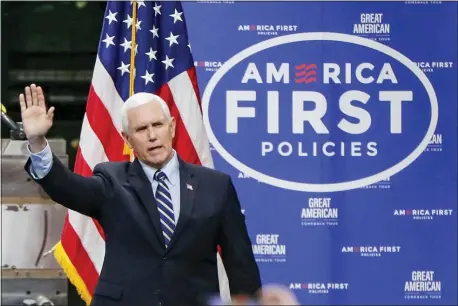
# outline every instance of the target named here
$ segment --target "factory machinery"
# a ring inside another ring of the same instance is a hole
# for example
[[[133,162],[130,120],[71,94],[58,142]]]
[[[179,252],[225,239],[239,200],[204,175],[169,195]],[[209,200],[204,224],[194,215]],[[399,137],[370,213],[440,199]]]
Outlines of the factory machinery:
[[[28,157],[27,144],[20,122],[16,122],[9,118],[2,104],[1,118],[2,122],[2,128],[10,129],[10,138],[1,140],[1,241],[2,245],[1,250],[1,305],[40,305],[44,306],[59,305],[68,305],[68,283],[66,275],[54,259],[52,249],[60,239],[66,213],[66,208],[52,201],[37,183],[33,181],[24,170],[24,166]],[[66,141],[62,139],[48,139],[49,143],[53,152],[62,162],[68,166],[68,156],[66,152]]]

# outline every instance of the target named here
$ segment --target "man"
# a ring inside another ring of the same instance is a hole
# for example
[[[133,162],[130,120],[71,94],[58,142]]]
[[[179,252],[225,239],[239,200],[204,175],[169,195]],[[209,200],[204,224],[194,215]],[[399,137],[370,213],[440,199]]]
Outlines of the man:
[[[145,306],[158,305],[194,305],[205,304],[210,296],[217,294],[219,289],[216,255],[216,247],[220,245],[232,295],[251,295],[259,293],[261,282],[244,219],[235,189],[229,176],[218,171],[183,162],[172,147],[172,141],[175,134],[175,119],[171,117],[167,105],[160,97],[146,93],[135,94],[126,101],[122,110],[122,135],[125,141],[136,153],[136,159],[132,162],[108,162],[97,164],[91,177],[84,177],[72,172],[53,155],[45,137],[53,122],[54,106],[47,111],[42,89],[32,84],[19,97],[24,131],[27,137],[31,155],[25,166],[26,170],[54,201],[68,208],[98,220],[103,227],[106,240],[106,249],[104,263],[92,301],[93,306],[127,305]]]

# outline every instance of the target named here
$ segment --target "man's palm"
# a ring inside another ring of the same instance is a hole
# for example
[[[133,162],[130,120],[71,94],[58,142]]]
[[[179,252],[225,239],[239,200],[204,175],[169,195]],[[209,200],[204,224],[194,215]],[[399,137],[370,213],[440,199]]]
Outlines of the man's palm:
[[[41,136],[45,135],[52,125],[52,119],[47,114],[45,107],[34,105],[25,110],[22,114],[22,120],[24,128],[24,132],[28,138],[32,138],[37,136]]]
[[[33,84],[29,87],[25,87],[25,98],[22,93],[19,97],[23,127],[24,127],[24,132],[28,139],[47,135],[46,134],[52,125],[54,113],[54,107],[51,107],[47,112],[44,97],[41,87],[37,87]]]

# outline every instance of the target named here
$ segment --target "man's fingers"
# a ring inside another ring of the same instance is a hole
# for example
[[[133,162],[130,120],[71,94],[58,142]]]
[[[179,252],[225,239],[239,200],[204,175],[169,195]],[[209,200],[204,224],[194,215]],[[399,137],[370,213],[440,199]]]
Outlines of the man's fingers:
[[[27,107],[31,107],[32,105],[32,99],[30,87],[26,86],[28,87],[25,87],[25,93],[26,103]]]
[[[41,106],[45,107],[46,106],[45,104],[45,100],[42,88],[39,85],[37,88],[37,95],[38,101],[38,105]]]
[[[37,89],[35,84],[31,84],[32,103],[32,105],[38,105],[38,102]]]
[[[47,113],[48,118],[53,119],[54,115],[54,113],[55,107],[50,107],[50,108]]]
[[[19,96],[19,100],[21,111],[22,112],[23,112],[27,109],[25,100],[24,95],[25,94],[20,94]]]

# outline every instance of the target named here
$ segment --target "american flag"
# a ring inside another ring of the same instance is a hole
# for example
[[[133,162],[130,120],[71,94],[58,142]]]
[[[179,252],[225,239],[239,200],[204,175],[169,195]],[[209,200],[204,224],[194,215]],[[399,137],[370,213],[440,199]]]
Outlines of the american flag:
[[[133,157],[131,152],[126,152],[121,135],[121,106],[130,95],[137,92],[148,92],[160,95],[168,104],[172,114],[177,120],[174,148],[185,161],[210,167],[214,167],[207,137],[204,128],[196,75],[181,2],[121,1],[108,1],[103,21],[103,25],[83,122],[74,172],[86,176],[92,175],[92,170],[99,162],[128,160]],[[105,252],[105,237],[102,229],[96,220],[68,210],[60,242],[56,246],[54,253],[57,260],[86,303],[90,304],[101,270]],[[221,295],[224,299],[229,297],[228,282],[220,254],[216,252]]]

